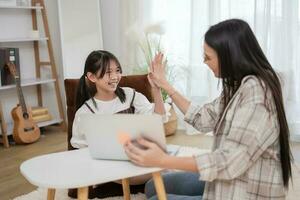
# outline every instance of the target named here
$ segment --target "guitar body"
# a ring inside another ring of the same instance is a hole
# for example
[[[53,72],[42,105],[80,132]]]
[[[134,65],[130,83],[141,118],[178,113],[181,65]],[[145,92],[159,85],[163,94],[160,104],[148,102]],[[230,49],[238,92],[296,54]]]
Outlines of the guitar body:
[[[16,82],[16,87],[19,100],[19,104],[16,107],[12,109],[11,114],[14,121],[13,136],[14,139],[17,144],[25,144],[32,143],[38,140],[40,136],[40,130],[39,128],[33,120],[32,115],[31,108],[26,106],[24,96],[22,91],[20,77],[19,75],[14,64],[15,63],[9,62],[5,64],[9,69],[9,70],[14,77]]]
[[[22,107],[18,105],[18,106],[12,109],[11,114],[14,121],[13,135],[14,141],[18,144],[25,144],[32,143],[38,140],[40,136],[40,130],[38,126],[34,122],[32,118],[31,108],[27,106],[27,112],[23,112]]]

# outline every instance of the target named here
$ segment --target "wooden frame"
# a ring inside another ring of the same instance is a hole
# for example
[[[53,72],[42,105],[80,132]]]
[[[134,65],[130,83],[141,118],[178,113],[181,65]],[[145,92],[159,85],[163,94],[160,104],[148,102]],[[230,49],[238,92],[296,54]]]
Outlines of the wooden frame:
[[[54,58],[53,50],[49,28],[47,15],[45,7],[44,0],[32,0],[32,5],[34,6],[38,3],[44,9],[41,9],[42,19],[45,33],[45,37],[48,38],[47,42],[47,46],[49,58],[51,60],[47,61],[41,61],[40,59],[39,48],[39,41],[34,41],[35,64],[36,68],[36,77],[39,78],[41,77],[41,67],[50,65],[49,66],[51,67],[52,77],[52,78],[56,80],[54,84],[55,84],[56,99],[57,101],[59,112],[60,118],[63,120],[61,124],[63,131],[66,131],[67,129],[62,102],[60,91],[59,83],[57,74],[55,61]],[[38,30],[37,17],[37,13],[36,9],[32,9],[31,14],[32,12],[32,22],[33,30]],[[38,103],[39,107],[43,105],[42,98],[42,92],[41,85],[37,85]]]
[[[4,146],[4,147],[8,148],[9,147],[9,143],[7,135],[7,127],[4,119],[2,105],[0,101],[0,122],[2,137],[2,142]]]

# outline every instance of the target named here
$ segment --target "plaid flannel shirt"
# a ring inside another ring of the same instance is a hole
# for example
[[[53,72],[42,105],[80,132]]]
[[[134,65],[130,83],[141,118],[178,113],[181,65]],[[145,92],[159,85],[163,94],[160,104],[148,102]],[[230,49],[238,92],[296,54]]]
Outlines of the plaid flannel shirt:
[[[203,132],[214,131],[214,143],[212,152],[201,155],[195,157],[200,175],[200,179],[206,182],[203,200],[229,200],[276,199],[285,199],[286,193],[283,184],[280,159],[279,132],[279,125],[275,106],[272,94],[269,89],[265,99],[264,84],[260,84],[259,80],[254,76],[247,76],[242,81],[241,85],[221,115],[222,101],[220,97],[212,102],[201,107],[190,105],[190,106],[185,116],[185,120],[199,130]]]

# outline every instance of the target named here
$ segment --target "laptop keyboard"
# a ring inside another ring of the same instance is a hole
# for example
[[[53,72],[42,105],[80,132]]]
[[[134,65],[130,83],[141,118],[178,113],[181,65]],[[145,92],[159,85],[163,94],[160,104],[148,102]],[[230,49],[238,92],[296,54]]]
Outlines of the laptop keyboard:
[[[179,151],[181,147],[182,146],[177,145],[169,144],[167,146],[167,153],[170,155],[177,155],[177,154]]]
[[[178,145],[168,144],[167,147],[167,152],[169,155],[182,156],[189,156],[202,154],[207,153],[212,151],[208,149],[201,149],[196,147],[182,146]]]

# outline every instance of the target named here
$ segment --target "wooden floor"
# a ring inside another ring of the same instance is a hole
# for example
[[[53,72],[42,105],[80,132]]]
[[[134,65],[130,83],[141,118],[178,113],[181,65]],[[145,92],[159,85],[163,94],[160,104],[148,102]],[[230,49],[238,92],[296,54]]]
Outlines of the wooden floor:
[[[44,154],[49,153],[63,151],[67,149],[67,133],[60,131],[59,127],[47,127],[39,141],[35,143],[28,145],[13,145],[9,148],[4,148],[2,144],[0,144],[0,200],[8,200],[21,195],[26,194],[36,189],[36,187],[30,184],[21,174],[19,170],[20,164],[24,161],[35,156]],[[173,136],[167,137],[167,143],[172,144],[177,144],[185,146],[191,146],[205,148],[210,148],[212,143],[212,137],[203,135],[197,135],[189,136],[179,131]],[[299,168],[294,170],[294,186],[289,193],[287,200],[293,200],[297,199],[300,195],[300,172]],[[294,155],[300,155],[300,143],[292,143],[292,148]],[[300,163],[299,157],[295,156],[296,162]]]
[[[9,148],[4,148],[2,144],[0,144],[0,200],[7,200],[30,192],[36,188],[27,181],[21,174],[19,170],[20,164],[24,161],[35,156],[44,154],[54,152],[62,151],[67,149],[66,140],[67,142],[67,133],[59,131],[59,127],[47,127],[38,142],[28,145],[13,145]]]
[[[28,145],[13,145],[9,148],[5,148],[0,143],[0,200],[8,200],[21,195],[26,194],[36,189],[36,187],[30,184],[21,174],[19,170],[19,167],[22,162],[35,156],[55,152],[63,151],[67,149],[67,133],[60,131],[59,127],[47,127],[38,142]],[[204,139],[202,135],[188,136],[179,131],[179,132],[172,136],[167,137],[167,142],[171,144],[179,144],[189,146],[199,147],[199,145],[203,148],[210,148],[211,144],[211,141],[209,137]]]

